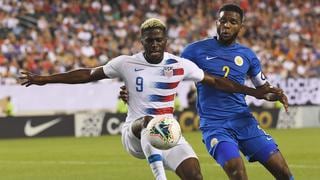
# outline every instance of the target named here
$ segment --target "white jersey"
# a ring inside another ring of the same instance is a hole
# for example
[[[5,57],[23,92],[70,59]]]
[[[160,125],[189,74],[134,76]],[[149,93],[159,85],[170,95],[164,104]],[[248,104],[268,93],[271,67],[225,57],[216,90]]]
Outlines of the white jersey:
[[[177,92],[177,85],[183,80],[191,80],[197,82],[201,81],[204,77],[204,72],[197,65],[190,61],[174,55],[165,52],[162,62],[158,64],[149,64],[144,57],[142,52],[131,56],[123,55],[115,58],[105,65],[103,66],[103,70],[106,76],[113,78],[119,77],[124,81],[129,93],[129,103],[128,114],[126,119],[126,123],[132,121],[147,115],[151,116],[160,115],[167,115],[172,116],[174,108],[174,99]]]

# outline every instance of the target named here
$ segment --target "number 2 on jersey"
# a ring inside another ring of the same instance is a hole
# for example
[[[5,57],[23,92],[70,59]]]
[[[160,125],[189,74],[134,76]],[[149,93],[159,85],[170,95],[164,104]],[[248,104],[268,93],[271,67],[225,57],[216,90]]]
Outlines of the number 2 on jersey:
[[[229,66],[223,66],[222,70],[225,72],[224,77],[227,77],[229,73],[230,69]]]
[[[141,77],[137,77],[136,80],[136,91],[138,92],[142,92],[143,90],[143,78]]]

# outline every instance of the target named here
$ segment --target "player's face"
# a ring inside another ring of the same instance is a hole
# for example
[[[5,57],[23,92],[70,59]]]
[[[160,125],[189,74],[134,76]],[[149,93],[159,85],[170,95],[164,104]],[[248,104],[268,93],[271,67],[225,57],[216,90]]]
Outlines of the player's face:
[[[219,36],[219,41],[220,41],[225,44],[230,44],[234,42],[242,26],[242,21],[239,13],[231,11],[224,11],[220,12],[217,22],[216,21],[217,27],[217,32]]]
[[[144,54],[148,62],[153,63],[159,63],[162,61],[164,52],[165,50],[167,39],[166,34],[162,29],[158,28],[152,28],[154,29],[149,29],[145,31],[142,33],[141,42],[144,48]]]

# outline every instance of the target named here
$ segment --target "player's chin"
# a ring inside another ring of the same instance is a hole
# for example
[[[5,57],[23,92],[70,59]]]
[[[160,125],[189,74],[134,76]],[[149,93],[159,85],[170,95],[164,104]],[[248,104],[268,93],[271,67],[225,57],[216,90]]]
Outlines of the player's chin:
[[[233,40],[233,36],[229,34],[227,35],[222,35],[221,38],[224,42],[229,42],[229,41]]]
[[[162,60],[163,57],[163,53],[159,52],[153,52],[152,54],[151,52],[149,57],[153,59],[154,60],[158,60],[156,61]]]

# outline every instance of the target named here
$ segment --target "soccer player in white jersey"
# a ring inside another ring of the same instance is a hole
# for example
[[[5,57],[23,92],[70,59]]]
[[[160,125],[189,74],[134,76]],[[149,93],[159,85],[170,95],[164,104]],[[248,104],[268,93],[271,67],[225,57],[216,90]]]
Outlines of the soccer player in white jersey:
[[[167,40],[166,27],[160,20],[152,18],[145,21],[141,26],[141,42],[145,50],[132,56],[124,55],[115,58],[105,65],[100,67],[74,70],[68,72],[44,76],[36,75],[29,72],[23,72],[21,77],[22,85],[29,86],[33,84],[38,85],[44,85],[48,83],[64,83],[68,84],[85,83],[103,79],[121,77],[124,81],[129,90],[130,98],[128,102],[129,106],[127,118],[122,128],[122,142],[125,149],[133,156],[139,158],[146,158],[156,179],[162,180],[166,179],[165,168],[174,171],[182,179],[198,180],[202,178],[199,162],[195,153],[186,140],[182,137],[176,146],[168,150],[159,150],[150,145],[145,136],[145,128],[152,117],[157,115],[166,116],[173,116],[174,97],[177,92],[177,85],[183,80],[191,80],[195,82],[200,82],[228,92],[236,92],[251,95],[257,98],[265,98],[267,93],[282,93],[279,89],[273,88],[258,90],[237,84],[225,78],[218,78],[206,74],[193,63],[166,52],[165,49]]]

